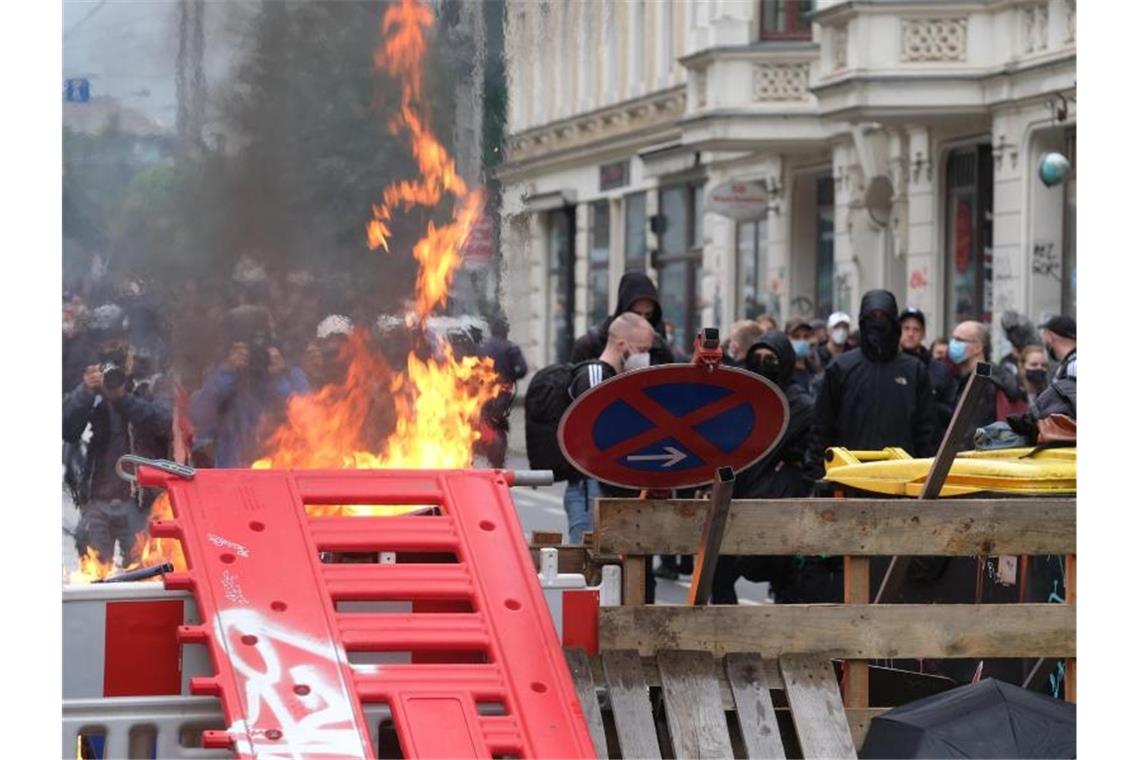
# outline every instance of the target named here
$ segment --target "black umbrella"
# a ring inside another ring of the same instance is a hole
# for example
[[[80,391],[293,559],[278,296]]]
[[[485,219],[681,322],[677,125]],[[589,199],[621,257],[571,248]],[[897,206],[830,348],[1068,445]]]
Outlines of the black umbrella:
[[[978,683],[964,686],[901,706],[874,718],[860,754],[863,758],[1076,758],[1076,706],[989,677]]]

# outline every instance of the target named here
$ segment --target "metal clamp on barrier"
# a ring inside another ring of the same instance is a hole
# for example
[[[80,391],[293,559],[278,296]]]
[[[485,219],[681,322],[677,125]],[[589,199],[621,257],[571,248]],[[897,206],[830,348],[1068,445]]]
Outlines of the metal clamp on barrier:
[[[125,481],[133,483],[137,482],[137,469],[141,466],[148,466],[180,477],[189,480],[195,476],[196,470],[192,467],[163,459],[150,459],[130,454],[119,457],[114,468],[118,476]],[[134,472],[128,472],[123,465],[128,463],[132,463],[136,465]]]

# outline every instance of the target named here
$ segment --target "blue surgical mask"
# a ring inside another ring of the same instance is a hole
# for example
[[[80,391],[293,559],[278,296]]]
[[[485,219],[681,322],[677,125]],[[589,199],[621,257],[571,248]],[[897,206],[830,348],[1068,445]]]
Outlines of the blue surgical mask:
[[[811,348],[810,342],[806,340],[799,339],[791,341],[795,356],[799,359],[803,359],[808,356]]]
[[[947,353],[947,357],[955,364],[960,364],[966,360],[967,356],[967,343],[958,339],[954,338],[950,340]]]

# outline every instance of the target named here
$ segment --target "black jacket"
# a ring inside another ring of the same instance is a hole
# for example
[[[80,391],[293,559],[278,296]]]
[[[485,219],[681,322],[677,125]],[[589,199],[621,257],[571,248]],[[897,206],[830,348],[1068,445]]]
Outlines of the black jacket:
[[[873,309],[883,310],[891,323],[891,330],[874,346],[864,345],[835,357],[826,370],[816,401],[812,439],[808,460],[813,477],[822,477],[824,449],[837,446],[855,450],[877,450],[886,447],[900,447],[917,458],[933,456],[937,448],[937,415],[928,369],[920,360],[898,350],[898,338],[901,333],[896,302],[888,291],[876,290],[865,294],[860,312],[860,333],[869,336],[868,319]]]
[[[675,358],[665,339],[664,323],[657,290],[651,279],[643,272],[626,272],[619,283],[617,306],[613,314],[591,328],[575,341],[572,349],[570,361],[576,363],[598,358],[604,350],[608,337],[608,330],[614,318],[630,310],[633,303],[639,299],[646,298],[652,300],[655,305],[654,312],[649,320],[656,333],[653,346],[650,351],[651,365],[674,363]]]
[[[770,331],[757,340],[749,349],[749,353],[760,347],[771,349],[779,358],[781,373],[777,381],[788,401],[789,411],[788,427],[777,446],[766,457],[737,474],[732,495],[736,498],[789,498],[811,495],[811,481],[805,474],[804,460],[809,443],[813,414],[813,404],[810,396],[792,379],[795,357],[790,341],[782,332]]]
[[[132,380],[127,394],[116,403],[108,403],[105,398],[90,392],[82,382],[63,400],[63,441],[78,444],[89,422],[92,427],[92,436],[88,445],[82,471],[75,486],[77,502],[82,504],[90,500],[131,499],[131,486],[116,475],[115,464],[123,454],[132,453],[151,458],[168,458],[172,436],[172,399],[168,393],[153,390],[158,381],[151,381],[146,388],[136,387]]]
[[[957,404],[958,390],[958,384],[954,376],[945,364],[941,361],[934,361],[930,351],[925,347],[920,345],[915,351],[904,351],[917,358],[928,367],[937,413],[937,426],[936,437],[939,442],[949,425]]]
[[[975,448],[975,433],[977,429],[998,421],[997,404],[998,393],[1002,393],[1011,401],[1027,400],[1027,393],[1020,385],[1016,375],[1012,375],[1000,365],[991,365],[990,379],[983,382],[980,401],[972,419],[959,443],[961,450],[971,450]],[[958,389],[955,400],[955,407],[961,398],[969,379],[969,373],[964,373],[956,380]]]

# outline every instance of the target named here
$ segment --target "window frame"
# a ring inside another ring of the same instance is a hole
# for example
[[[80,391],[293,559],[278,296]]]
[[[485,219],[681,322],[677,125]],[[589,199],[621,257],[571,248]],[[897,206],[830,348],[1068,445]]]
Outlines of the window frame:
[[[757,0],[757,21],[758,37],[760,41],[812,41],[812,24],[810,17],[815,10],[815,3],[807,13],[807,20],[801,18],[800,0]],[[792,28],[802,23],[806,24],[806,30],[798,29],[787,31],[769,30],[765,29],[764,16],[764,3],[782,2],[784,6],[787,27]]]

